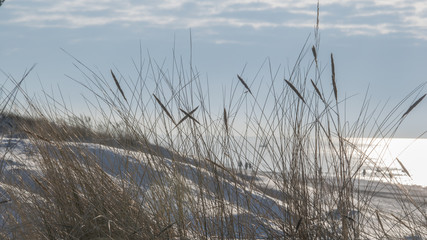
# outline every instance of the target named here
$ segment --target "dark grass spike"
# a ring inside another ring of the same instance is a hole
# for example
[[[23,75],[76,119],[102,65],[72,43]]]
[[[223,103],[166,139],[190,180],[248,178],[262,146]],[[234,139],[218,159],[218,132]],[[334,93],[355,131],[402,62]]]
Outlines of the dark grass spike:
[[[158,103],[161,107],[162,109],[172,121],[175,125],[175,126],[177,125],[175,121],[170,113],[160,100],[157,98],[155,94],[153,94],[154,97]]]
[[[190,112],[188,113],[181,109],[180,110],[184,112],[185,116],[177,123],[177,126],[181,124],[181,123],[189,117],[188,115],[192,115],[198,108],[200,106],[198,106]],[[194,119],[197,123],[198,121]]]
[[[242,77],[237,74],[237,76],[240,81],[251,95],[253,95],[251,91],[246,83],[242,78]]]
[[[296,231],[297,233],[301,225],[303,219],[301,216],[296,226]]]
[[[409,172],[403,164],[397,157],[396,159],[402,168],[402,169],[411,179],[411,176]]]
[[[325,102],[325,101],[320,91],[317,86],[313,81],[314,80],[310,79],[313,86],[316,92],[322,101]]]
[[[419,98],[416,102],[409,107],[407,111],[403,114],[401,118],[403,118],[411,112],[425,97],[427,94],[424,94],[423,96]]]
[[[126,97],[125,96],[123,91],[115,75],[111,69],[110,70],[110,71],[114,80],[115,83],[122,96],[126,102],[128,102]]]
[[[345,215],[344,216],[345,218],[353,222],[355,222],[355,221],[352,217]]]
[[[197,106],[196,108],[189,112],[184,111],[183,109],[179,108],[181,112],[183,112],[185,115],[183,119],[181,119],[181,120],[177,125],[177,126],[181,123],[187,118],[193,119],[192,120],[200,125],[200,122],[191,115],[199,108]]]
[[[170,224],[161,230],[155,237],[156,238],[160,237],[161,235],[169,229],[175,224],[177,223],[175,222],[174,222]]]
[[[312,52],[316,63],[317,65],[317,54],[315,46],[313,44],[312,48]]]
[[[333,55],[331,52],[331,62],[332,78],[332,82],[334,93],[335,99],[337,102],[337,89],[335,77],[335,68]]]
[[[306,103],[303,97],[302,96],[292,83],[285,79],[286,82],[290,87],[297,95],[302,101],[306,104]]]
[[[49,193],[49,190],[46,188],[47,187],[43,185],[37,178],[33,177],[32,176],[32,180],[46,193]]]
[[[228,122],[226,109],[224,107],[223,115],[224,121],[226,132],[227,134],[228,132]]]
[[[317,12],[316,25],[316,29],[319,29],[319,17],[320,13],[319,15],[320,11],[320,5],[319,7],[320,4],[318,0],[317,5]]]

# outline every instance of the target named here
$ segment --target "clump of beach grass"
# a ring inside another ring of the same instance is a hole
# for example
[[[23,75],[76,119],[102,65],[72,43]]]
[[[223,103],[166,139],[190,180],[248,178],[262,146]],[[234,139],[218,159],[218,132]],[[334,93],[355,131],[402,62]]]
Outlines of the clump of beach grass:
[[[168,71],[152,59],[135,65],[136,79],[125,79],[117,69],[106,77],[88,68],[78,61],[84,80],[75,80],[93,93],[92,112],[97,112],[100,118],[91,117],[103,127],[97,129],[80,118],[66,106],[36,105],[29,97],[25,114],[31,121],[20,121],[19,128],[36,151],[32,158],[39,167],[39,171],[10,184],[15,187],[8,190],[11,203],[7,209],[2,209],[9,217],[2,230],[4,238],[27,239],[247,239],[380,239],[427,235],[425,204],[414,197],[392,176],[384,173],[383,180],[392,184],[385,185],[396,195],[399,212],[390,214],[376,207],[371,201],[382,185],[373,177],[360,181],[362,167],[372,163],[371,153],[359,147],[366,135],[378,140],[393,137],[402,122],[424,98],[421,86],[416,89],[386,115],[368,108],[370,102],[365,98],[357,119],[351,123],[346,117],[345,100],[338,83],[345,76],[336,76],[333,54],[328,59],[331,77],[323,77],[317,21],[313,46],[305,43],[290,72],[280,77],[272,68],[272,63],[267,59],[259,72],[267,65],[269,81],[248,81],[244,74],[238,74],[224,95],[223,106],[219,106],[210,98],[209,85],[202,80],[191,63],[187,72],[183,62],[172,58],[172,71]],[[58,116],[65,113],[69,120],[60,120]],[[403,170],[410,174],[397,158]]]

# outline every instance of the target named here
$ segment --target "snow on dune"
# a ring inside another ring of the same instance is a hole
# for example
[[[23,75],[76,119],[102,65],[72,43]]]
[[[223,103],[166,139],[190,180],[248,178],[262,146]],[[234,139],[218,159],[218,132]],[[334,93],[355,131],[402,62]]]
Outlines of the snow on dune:
[[[289,212],[283,197],[269,173],[260,173],[253,177],[250,172],[244,171],[240,174],[232,175],[217,172],[214,165],[201,164],[197,159],[190,159],[176,156],[172,158],[161,156],[139,151],[134,151],[91,143],[84,143],[68,142],[61,143],[61,147],[73,152],[75,157],[82,160],[86,158],[96,159],[97,163],[112,180],[120,184],[127,183],[134,188],[136,184],[148,196],[162,190],[174,191],[174,185],[166,186],[160,184],[170,184],[172,181],[163,181],[162,179],[171,178],[178,179],[185,186],[189,196],[196,196],[203,194],[204,211],[212,215],[211,221],[214,225],[218,198],[215,194],[222,191],[223,195],[224,206],[227,210],[247,224],[252,226],[256,236],[261,237],[280,235],[280,222],[286,221],[296,225],[298,221],[298,217]],[[13,204],[7,192],[14,191],[20,195],[37,194],[34,181],[34,176],[41,176],[43,172],[38,162],[41,155],[29,139],[3,138],[0,142],[0,153],[2,157],[0,168],[0,200],[2,209]],[[375,208],[385,211],[394,207],[396,203],[392,196],[396,192],[389,189],[387,185],[384,185],[372,199]],[[413,191],[419,195],[417,199],[427,199],[427,194],[424,188],[418,188]],[[51,155],[56,157],[56,152],[61,150],[54,143],[50,143]],[[360,190],[364,190],[368,183],[361,180]],[[198,209],[185,209],[189,212],[197,213]],[[25,190],[15,187],[23,185],[27,186]],[[194,201],[199,198],[195,197],[190,198],[186,201]],[[5,219],[0,218],[0,226],[4,224]],[[333,213],[336,209],[331,208],[329,213]],[[359,217],[355,211],[354,219]],[[374,218],[377,216],[371,215],[366,217]],[[239,226],[234,226],[237,232]],[[413,201],[412,198],[405,201]],[[338,219],[341,217],[333,215]],[[190,206],[198,205],[194,203]]]
[[[286,206],[278,199],[267,195],[259,190],[254,186],[248,186],[237,180],[228,175],[221,175],[218,186],[218,175],[214,174],[208,166],[196,166],[196,159],[187,160],[183,158],[179,161],[138,151],[133,151],[91,143],[81,143],[69,142],[61,145],[74,153],[76,158],[96,158],[104,171],[115,181],[120,182],[139,183],[139,187],[143,189],[148,195],[157,189],[161,178],[173,177],[177,178],[178,174],[189,190],[193,191],[192,195],[197,196],[200,190],[199,183],[203,184],[204,199],[206,206],[211,206],[212,220],[213,222],[217,198],[215,194],[220,186],[224,195],[225,204],[227,211],[239,216],[247,222],[253,224],[255,229],[263,229],[262,232],[275,232],[279,229],[271,220],[275,218],[284,220],[292,216],[286,211]],[[41,176],[42,172],[38,163],[40,155],[29,139],[3,138],[0,143],[0,153],[3,157],[1,164],[0,191],[0,200],[12,204],[7,192],[12,190],[16,193],[29,195],[24,192],[35,188],[34,176]],[[51,153],[54,157],[58,151],[52,143]],[[17,189],[16,186],[26,186],[28,190]],[[173,186],[163,186],[162,189],[172,188]],[[265,181],[260,178],[256,181]],[[246,201],[246,205],[241,203]]]

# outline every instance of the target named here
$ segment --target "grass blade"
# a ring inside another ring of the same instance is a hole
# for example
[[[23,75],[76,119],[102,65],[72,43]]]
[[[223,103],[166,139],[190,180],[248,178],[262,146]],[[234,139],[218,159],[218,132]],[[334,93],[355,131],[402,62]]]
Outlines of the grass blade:
[[[317,66],[317,54],[315,46],[312,46],[312,52]]]
[[[237,76],[240,81],[251,95],[253,95],[251,91],[246,83],[242,78],[241,76],[237,75]]]
[[[409,172],[403,164],[397,157],[396,159],[402,168],[403,172],[404,171],[410,178],[411,176]]]
[[[292,83],[285,79],[286,82],[290,87],[297,95],[302,101],[306,104],[306,103],[303,97],[302,96]]]
[[[228,132],[228,121],[226,109],[224,107],[223,115],[224,121],[226,132],[227,134]]]
[[[160,100],[159,100],[155,94],[153,94],[154,97],[163,110],[172,121],[175,125],[177,125],[175,121],[170,113]]]
[[[110,71],[114,80],[115,83],[122,96],[127,103],[127,100],[121,87],[115,75],[111,69],[110,70]]]
[[[317,31],[319,28],[319,22],[320,8],[319,6],[320,4],[318,0],[317,5],[317,11],[316,26]]]
[[[331,63],[332,77],[332,81],[333,89],[336,102],[337,100],[337,89],[335,75],[335,68],[333,54],[331,54]]]
[[[427,94],[424,94],[423,96],[419,98],[416,102],[409,107],[407,111],[403,114],[401,118],[403,118],[411,112],[425,97]]]
[[[297,233],[301,225],[303,219],[301,216],[296,226],[296,231]]]
[[[175,222],[174,222],[170,224],[161,230],[155,237],[156,238],[160,237],[161,235],[169,229],[175,224],[177,223]]]
[[[316,92],[322,101],[325,102],[325,101],[320,91],[317,86],[313,81],[311,78],[311,82]]]
[[[181,109],[180,109],[185,115],[177,124],[177,126],[181,124],[181,123],[189,117],[189,115],[193,114],[198,108],[197,106],[196,108],[192,110],[192,111],[188,113]],[[198,121],[194,119],[197,123]]]
[[[402,219],[401,219],[395,215],[391,213],[391,217],[392,215],[398,222],[399,220],[399,224],[400,223],[410,230],[412,229],[408,226],[408,225],[404,223]]]
[[[380,218],[378,210],[375,211],[377,219],[383,232],[385,236],[387,236],[386,231],[385,233],[384,227]]]
[[[197,106],[196,108],[189,112],[187,112],[180,108],[180,111],[184,113],[186,115],[179,121],[181,122],[178,122],[177,126],[181,123],[187,118],[193,119],[192,120],[200,125],[200,122],[193,117],[192,115],[198,108]]]

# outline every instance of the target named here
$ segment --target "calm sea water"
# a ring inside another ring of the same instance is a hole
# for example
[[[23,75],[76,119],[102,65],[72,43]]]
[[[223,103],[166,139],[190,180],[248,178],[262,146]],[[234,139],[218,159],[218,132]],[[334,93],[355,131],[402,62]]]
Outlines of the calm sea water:
[[[418,185],[427,187],[427,139],[401,138],[385,138],[381,139],[363,138],[349,140],[357,145],[361,152],[368,154],[368,160],[364,161],[362,168],[358,172],[358,177],[362,179],[374,179],[389,182],[397,182],[410,185]],[[241,167],[245,170],[245,163],[257,163],[261,157],[266,164],[261,164],[260,170],[269,171],[276,171],[273,162],[268,151],[277,151],[274,156],[280,156],[276,147],[272,147],[271,141],[260,141],[253,137],[249,137],[244,140],[238,136],[237,141],[242,143],[234,146],[233,149],[241,150],[244,154],[237,152],[232,157],[234,166],[237,167],[239,162]],[[214,143],[212,147],[218,149],[224,148],[218,144]],[[325,159],[329,159],[330,153],[322,153]],[[325,174],[331,174],[325,171],[326,167],[322,167]],[[225,162],[226,166],[230,166],[230,162]],[[241,160],[237,156],[245,156]],[[357,159],[358,157],[353,155],[352,158]],[[357,170],[357,167],[352,168]],[[356,160],[354,163],[358,164]]]
[[[405,184],[412,184],[416,185],[427,186],[427,139],[399,138],[391,138],[389,139],[362,139],[362,141],[360,142],[371,143],[369,146],[361,144],[361,148],[370,152],[369,156],[380,165],[384,168],[389,168],[391,172]],[[406,168],[410,176],[405,171],[403,168]],[[401,164],[396,160],[400,160]],[[380,167],[379,171],[381,171]]]
[[[358,177],[364,179],[376,179],[381,181],[392,182],[397,181],[404,184],[427,186],[427,139],[399,138],[388,138],[378,139],[366,138],[362,139],[354,139],[350,142],[356,143],[360,151],[368,155],[368,160],[364,161],[364,166],[360,169]],[[255,138],[249,138],[249,142],[254,146],[262,146],[259,141],[255,141]],[[268,162],[272,162],[268,154],[263,154],[264,161]],[[324,159],[328,159],[329,153],[324,153]],[[256,163],[256,157],[247,159]],[[262,167],[261,170],[267,170]],[[355,155],[353,159],[357,158]],[[329,173],[322,171],[326,174]]]

